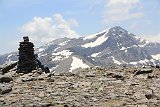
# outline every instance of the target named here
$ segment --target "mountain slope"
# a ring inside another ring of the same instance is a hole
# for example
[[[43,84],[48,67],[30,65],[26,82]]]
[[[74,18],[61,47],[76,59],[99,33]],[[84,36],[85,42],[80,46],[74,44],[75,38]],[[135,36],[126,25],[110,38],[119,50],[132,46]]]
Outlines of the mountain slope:
[[[119,66],[148,65],[159,65],[159,61],[155,59],[155,55],[160,54],[160,45],[159,43],[155,43],[147,42],[144,40],[138,38],[133,34],[118,26],[111,28],[86,37],[74,38],[73,39],[67,38],[61,38],[53,41],[43,46],[42,46],[35,50],[35,53],[37,53],[41,62],[45,65],[49,67],[52,71],[61,72],[67,72],[65,71],[71,72],[76,70],[80,68],[84,68],[92,66],[100,66],[104,67],[109,66]],[[16,61],[17,59],[17,53],[15,52],[16,53],[12,53],[0,56],[0,64],[3,64],[9,62]]]

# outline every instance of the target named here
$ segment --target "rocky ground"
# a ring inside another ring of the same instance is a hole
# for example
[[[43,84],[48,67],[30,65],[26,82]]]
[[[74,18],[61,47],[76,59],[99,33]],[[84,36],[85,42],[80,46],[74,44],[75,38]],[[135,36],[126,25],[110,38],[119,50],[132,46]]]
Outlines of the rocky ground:
[[[36,73],[39,71],[34,71],[28,74],[18,74],[13,70],[9,72],[4,74],[0,74],[0,107],[160,107],[160,69],[155,67],[140,68],[134,67],[128,67],[126,68],[124,67],[100,68],[96,68],[84,69],[76,73],[69,73],[57,74],[59,73],[54,74],[52,73],[44,74]]]

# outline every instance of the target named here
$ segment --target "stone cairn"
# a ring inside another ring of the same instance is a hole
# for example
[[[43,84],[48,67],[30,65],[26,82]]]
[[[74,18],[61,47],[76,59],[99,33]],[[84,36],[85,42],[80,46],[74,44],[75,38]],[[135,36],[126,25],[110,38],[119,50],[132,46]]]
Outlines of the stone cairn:
[[[29,38],[27,37],[23,37],[23,41],[24,40],[22,43],[21,41],[19,46],[21,47],[18,48],[19,52],[19,56],[18,67],[17,65],[18,69],[18,73],[27,73],[31,72],[31,71],[36,69],[37,65],[35,59],[34,51],[34,47],[33,43],[29,42]]]

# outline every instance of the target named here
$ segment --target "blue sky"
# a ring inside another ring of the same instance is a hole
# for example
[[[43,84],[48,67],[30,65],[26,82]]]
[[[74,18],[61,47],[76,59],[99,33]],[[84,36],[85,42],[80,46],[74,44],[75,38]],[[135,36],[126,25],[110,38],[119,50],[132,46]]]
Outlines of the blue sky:
[[[57,38],[61,38],[66,36],[69,37],[78,37],[88,35],[112,27],[116,26],[120,26],[135,34],[139,36],[144,37],[150,40],[160,42],[160,0],[0,0],[0,55],[9,52],[16,51],[18,47],[19,41],[22,41],[22,36],[28,35],[37,47],[50,41]]]

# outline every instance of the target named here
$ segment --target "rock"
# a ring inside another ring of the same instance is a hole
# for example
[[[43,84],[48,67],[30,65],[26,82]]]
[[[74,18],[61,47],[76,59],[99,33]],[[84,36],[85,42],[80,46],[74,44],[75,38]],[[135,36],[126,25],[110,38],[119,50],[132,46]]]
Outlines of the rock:
[[[24,77],[26,78],[22,78],[22,82],[32,81],[37,80],[33,77]]]
[[[28,73],[30,74],[25,74],[22,76],[21,77],[22,82],[32,81],[36,80],[36,76],[35,78],[33,73]]]
[[[40,80],[44,80],[46,78],[51,76],[51,74],[49,73],[45,74],[47,73],[44,74],[44,73],[38,76],[39,81]]]
[[[11,77],[3,75],[0,75],[0,83],[9,83],[9,82],[14,80],[11,78]]]
[[[34,54],[34,44],[31,42],[29,42],[29,38],[26,36],[27,37],[23,37],[23,40],[25,41],[20,42],[19,49],[18,47],[19,53],[18,57],[19,55],[17,66],[17,73],[25,73],[23,74],[32,73],[30,72],[35,73],[34,71],[36,71],[36,72],[41,74],[42,72],[38,72],[40,71],[36,69],[41,68],[43,72],[44,70],[45,73],[50,73],[49,68],[47,67],[43,67],[45,66],[41,64],[41,62],[36,58],[38,58],[38,54]]]
[[[44,67],[45,74],[46,73],[50,73],[50,71],[48,67]]]
[[[10,77],[14,77],[16,73],[16,71],[12,70],[9,72],[4,74],[5,76]]]
[[[140,69],[142,70],[138,70],[135,74],[136,75],[145,74],[152,73],[154,71],[151,69]]]
[[[69,106],[65,104],[64,107],[69,107]]]
[[[119,80],[117,79],[124,80],[124,77],[120,75],[114,75],[113,78],[117,78],[115,79]]]
[[[88,68],[87,70],[79,71],[78,74],[74,73],[74,75],[71,73],[65,73],[54,75],[49,73],[47,74],[43,72],[41,75],[35,71],[25,74],[16,73],[12,78],[14,79],[14,82],[7,83],[3,84],[1,83],[3,86],[8,87],[8,85],[11,85],[12,91],[9,93],[0,95],[0,100],[2,103],[2,105],[0,101],[0,106],[13,107],[22,107],[20,106],[29,107],[62,107],[66,106],[73,107],[127,107],[142,107],[146,105],[149,107],[155,107],[153,106],[159,107],[160,103],[159,104],[160,98],[160,90],[159,92],[160,84],[160,78],[159,80],[160,74],[159,69],[155,68],[152,68],[153,72],[148,74],[142,75],[144,74],[134,76],[135,72],[133,71],[138,71],[142,68],[132,67],[121,68],[116,67],[114,68],[104,68],[97,70],[93,68],[92,69]],[[147,79],[147,76],[152,74],[158,78]],[[86,75],[92,75],[88,77]],[[21,82],[22,79],[25,82]]]
[[[2,67],[2,72],[3,74],[8,72],[10,69],[14,68],[17,64],[17,62],[6,66],[3,68]]]
[[[149,94],[144,96],[148,99],[154,98],[153,97],[155,96],[151,94]]]
[[[31,71],[36,69],[37,65],[35,59],[36,59],[34,53],[34,47],[33,43],[29,42],[29,38],[27,37],[23,37],[24,41],[22,42],[20,42],[20,43],[19,47],[20,46],[18,50],[19,50],[19,58],[18,65],[18,69],[17,73],[30,73]]]
[[[39,93],[38,96],[39,97],[43,98],[45,96],[45,92],[43,91]]]
[[[108,100],[104,102],[103,101],[100,107],[123,107],[123,106],[125,103],[125,101],[121,100],[114,100],[110,99]]]
[[[158,78],[157,77],[157,76],[153,74],[148,74],[148,79]]]
[[[85,76],[88,77],[95,77],[97,75],[93,72],[88,72],[88,74],[87,72]]]
[[[146,75],[136,75],[136,77],[134,78],[139,79],[147,79],[149,77]]]
[[[53,104],[49,103],[40,103],[38,104],[32,104],[26,105],[23,107],[54,107]],[[57,107],[58,107],[58,106],[57,105]]]
[[[118,80],[124,80],[124,77],[123,76],[119,74],[110,73],[107,75],[113,77],[111,78],[116,78]]]
[[[145,97],[148,99],[154,99],[154,98],[158,99],[159,98],[155,95],[154,94],[152,90],[145,90]]]
[[[2,74],[2,68],[0,68],[0,74]]]
[[[143,105],[139,105],[136,107],[148,107],[148,106],[144,104]]]
[[[1,84],[0,82],[0,94],[5,94],[10,92],[11,90],[12,92],[12,85],[8,84]]]
[[[154,66],[157,68],[160,68],[160,66],[158,65]]]
[[[47,82],[53,82],[56,81],[52,78],[49,78],[48,77]]]
[[[0,100],[0,107],[4,107],[6,103],[4,100]]]

